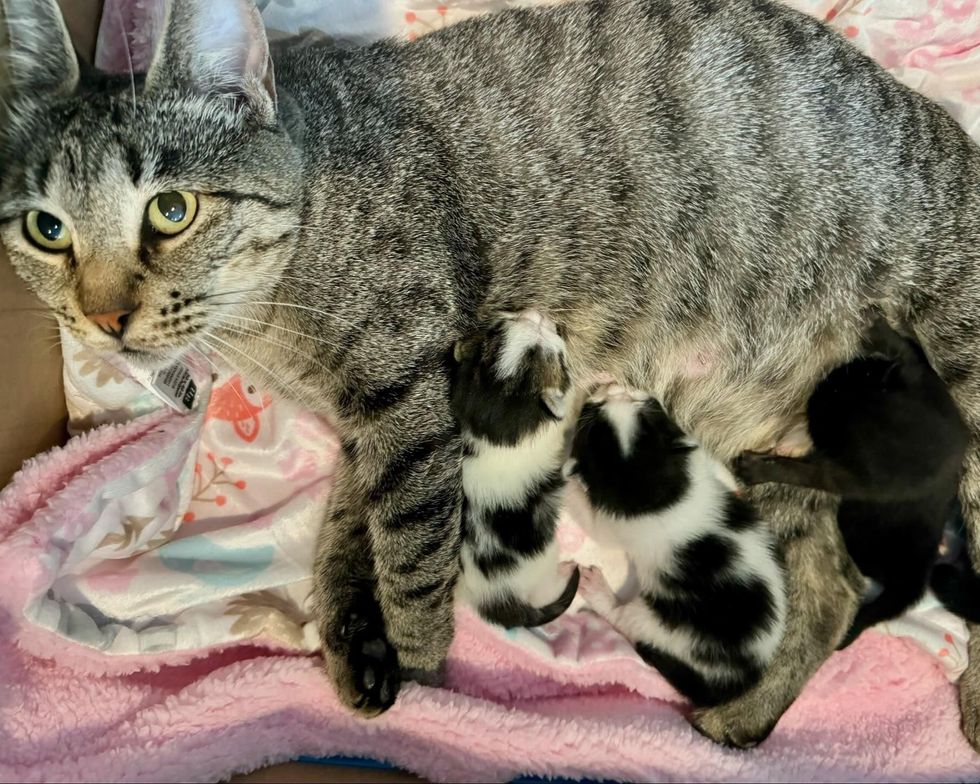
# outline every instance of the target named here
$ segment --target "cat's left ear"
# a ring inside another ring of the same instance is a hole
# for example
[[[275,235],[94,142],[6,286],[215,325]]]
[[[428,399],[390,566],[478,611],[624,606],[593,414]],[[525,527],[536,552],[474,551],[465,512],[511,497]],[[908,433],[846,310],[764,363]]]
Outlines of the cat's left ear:
[[[275,117],[276,99],[273,72],[268,43],[261,15],[252,0],[170,0],[165,28],[146,77],[146,92],[188,89],[206,94],[224,95],[245,102],[264,119],[270,120]]]
[[[56,0],[0,0],[2,11],[2,73],[0,77],[3,93],[10,92],[24,96],[36,95],[44,97],[68,94],[74,91],[79,79],[79,63],[66,26]]]

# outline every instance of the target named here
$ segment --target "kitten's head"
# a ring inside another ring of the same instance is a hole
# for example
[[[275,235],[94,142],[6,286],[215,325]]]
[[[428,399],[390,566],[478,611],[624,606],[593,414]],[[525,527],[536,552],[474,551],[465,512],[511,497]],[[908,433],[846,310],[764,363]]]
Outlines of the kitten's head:
[[[4,90],[0,128],[0,236],[18,274],[81,342],[99,351],[121,352],[137,364],[159,367],[193,346],[244,303],[267,299],[292,251],[300,218],[299,155],[279,121],[264,29],[251,0],[172,0],[165,31],[146,76],[106,76],[79,64],[55,0],[2,0],[8,42],[2,60]]]

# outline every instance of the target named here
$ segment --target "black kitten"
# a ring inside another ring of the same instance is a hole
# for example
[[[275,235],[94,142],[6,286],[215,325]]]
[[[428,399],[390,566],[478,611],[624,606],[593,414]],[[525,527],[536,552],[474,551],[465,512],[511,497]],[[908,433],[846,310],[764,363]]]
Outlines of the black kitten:
[[[748,484],[776,482],[818,489],[842,496],[837,520],[846,545],[860,571],[881,585],[881,594],[861,607],[841,647],[853,641],[864,629],[899,615],[923,596],[937,554],[945,523],[952,512],[968,438],[967,428],[949,392],[917,343],[900,336],[880,318],[869,332],[864,354],[831,372],[816,388],[807,404],[808,426],[814,449],[804,457],[794,458],[746,453],[736,461],[735,471]]]

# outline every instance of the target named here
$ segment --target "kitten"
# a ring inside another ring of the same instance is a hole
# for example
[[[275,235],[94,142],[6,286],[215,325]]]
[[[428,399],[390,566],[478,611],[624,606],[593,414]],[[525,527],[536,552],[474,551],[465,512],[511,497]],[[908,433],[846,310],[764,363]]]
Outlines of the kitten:
[[[576,596],[580,575],[574,564],[559,564],[555,528],[565,484],[562,469],[566,448],[564,417],[569,380],[564,358],[565,346],[553,323],[531,310],[518,315],[502,318],[487,331],[457,343],[452,396],[453,410],[462,428],[464,440],[463,484],[465,494],[459,595],[474,606],[485,620],[508,627],[543,625],[562,614]]]
[[[639,595],[621,605],[597,569],[583,569],[581,592],[591,607],[633,642],[638,653],[696,706],[710,706],[734,698],[756,683],[773,655],[783,634],[786,609],[784,579],[768,526],[723,481],[719,464],[683,434],[655,399],[612,386],[585,404],[577,427],[569,470],[579,476],[595,509],[594,536],[626,549],[640,586]]]
[[[841,648],[856,639],[864,629],[899,615],[922,597],[937,555],[945,524],[953,512],[969,433],[954,400],[918,344],[899,335],[880,318],[871,327],[863,354],[830,372],[817,386],[807,404],[807,424],[813,450],[801,458],[753,454],[740,456],[734,470],[745,483],[779,482],[821,490],[842,496],[837,520],[847,549],[861,572],[879,583],[882,592],[859,609]]]

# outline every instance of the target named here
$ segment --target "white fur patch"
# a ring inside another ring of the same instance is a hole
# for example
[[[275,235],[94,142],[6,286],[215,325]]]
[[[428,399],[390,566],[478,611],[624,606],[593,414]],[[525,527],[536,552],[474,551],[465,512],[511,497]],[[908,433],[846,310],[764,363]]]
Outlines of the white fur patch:
[[[496,365],[496,373],[500,379],[504,380],[516,375],[528,351],[540,346],[546,354],[553,356],[563,354],[565,350],[565,341],[558,335],[554,323],[534,311],[526,311],[505,323],[505,337]]]
[[[639,425],[638,415],[639,411],[638,404],[628,400],[617,400],[609,400],[601,409],[601,414],[611,426],[617,437],[623,457],[629,457],[633,448]]]
[[[530,489],[536,486],[561,464],[564,451],[564,422],[555,422],[544,425],[532,436],[511,447],[492,444],[469,436],[475,454],[463,460],[463,488],[470,503],[486,509],[505,507],[520,508]]]

